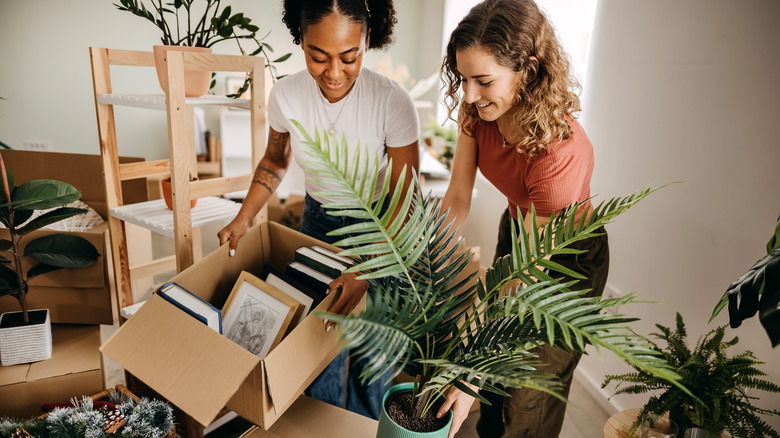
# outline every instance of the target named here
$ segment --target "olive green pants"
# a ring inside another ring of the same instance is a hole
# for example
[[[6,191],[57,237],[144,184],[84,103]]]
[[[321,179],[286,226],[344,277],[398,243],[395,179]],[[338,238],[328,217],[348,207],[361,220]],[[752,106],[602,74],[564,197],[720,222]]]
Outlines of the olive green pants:
[[[539,390],[504,388],[512,397],[504,397],[485,391],[480,392],[492,405],[482,404],[477,429],[480,438],[518,438],[522,437],[553,438],[559,436],[565,413],[566,403]],[[588,277],[573,286],[572,290],[591,289],[587,296],[600,296],[603,292],[608,274],[609,258],[608,240],[605,229],[600,229],[602,235],[574,243],[571,247],[587,251],[581,254],[555,256],[553,260]],[[538,366],[537,370],[558,375],[563,386],[561,393],[564,397],[568,395],[574,371],[581,357],[580,352],[570,352],[547,346],[543,346],[533,350],[543,365]],[[495,259],[511,253],[510,217],[508,208],[501,217]]]

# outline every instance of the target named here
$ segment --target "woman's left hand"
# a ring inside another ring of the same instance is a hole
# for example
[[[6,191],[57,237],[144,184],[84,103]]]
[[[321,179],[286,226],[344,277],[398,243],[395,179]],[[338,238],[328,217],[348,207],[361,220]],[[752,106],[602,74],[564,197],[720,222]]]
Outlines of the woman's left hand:
[[[333,302],[327,312],[343,315],[348,315],[358,304],[368,289],[368,282],[356,279],[356,275],[352,273],[347,273],[340,276],[334,280],[329,285],[329,294],[340,289],[340,294],[334,303]],[[329,330],[336,324],[333,322],[326,322],[326,330]]]
[[[453,386],[447,392],[445,401],[436,414],[437,418],[442,418],[451,407],[453,412],[453,419],[448,438],[453,438],[463,423],[469,415],[470,409],[474,402],[475,398],[458,389]],[[478,390],[477,386],[469,385],[475,392]]]

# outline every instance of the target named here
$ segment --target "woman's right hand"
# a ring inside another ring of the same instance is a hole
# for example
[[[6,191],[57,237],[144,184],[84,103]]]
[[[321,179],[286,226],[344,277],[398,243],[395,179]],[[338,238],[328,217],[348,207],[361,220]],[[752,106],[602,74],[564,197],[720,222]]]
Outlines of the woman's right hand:
[[[220,245],[222,245],[229,241],[229,256],[234,256],[239,240],[245,235],[250,222],[239,215],[217,233]]]

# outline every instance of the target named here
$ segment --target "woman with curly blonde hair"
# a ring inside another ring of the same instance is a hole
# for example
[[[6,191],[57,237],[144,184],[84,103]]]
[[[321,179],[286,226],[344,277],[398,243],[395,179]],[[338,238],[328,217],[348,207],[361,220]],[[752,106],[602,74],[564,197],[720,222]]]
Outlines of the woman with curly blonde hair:
[[[444,208],[450,208],[457,227],[464,224],[471,206],[471,196],[478,170],[508,199],[508,207],[500,220],[496,259],[511,253],[511,224],[522,220],[527,231],[531,229],[531,205],[536,210],[536,226],[547,224],[550,216],[577,202],[588,204],[594,159],[592,146],[582,127],[575,119],[580,110],[577,80],[570,75],[569,63],[551,25],[533,0],[486,0],[473,8],[454,30],[450,38],[442,68],[446,95],[445,99],[451,118],[457,107],[460,130],[455,151],[451,181],[444,199]],[[558,437],[567,404],[552,396],[537,390],[505,388],[507,398],[485,391],[479,392],[490,404],[483,403],[477,429],[481,437]],[[579,242],[576,247],[581,253],[556,256],[552,260],[584,276],[571,288],[592,296],[602,294],[608,273],[609,253],[606,231],[601,235]],[[561,394],[567,396],[574,369],[580,358],[580,353],[549,347],[538,347],[530,351],[538,356],[539,370],[558,375],[562,384]],[[455,414],[451,437],[464,420],[475,398],[453,388],[439,412],[442,416],[451,406]]]

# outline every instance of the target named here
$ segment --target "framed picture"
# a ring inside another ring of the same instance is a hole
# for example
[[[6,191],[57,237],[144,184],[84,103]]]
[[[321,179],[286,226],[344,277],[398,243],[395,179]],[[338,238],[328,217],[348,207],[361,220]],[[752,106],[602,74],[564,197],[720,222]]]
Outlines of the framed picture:
[[[261,280],[247,271],[242,271],[229,296],[222,310],[223,314],[223,334],[231,340],[262,359],[280,342],[292,320],[301,308],[302,304],[283,292]]]

